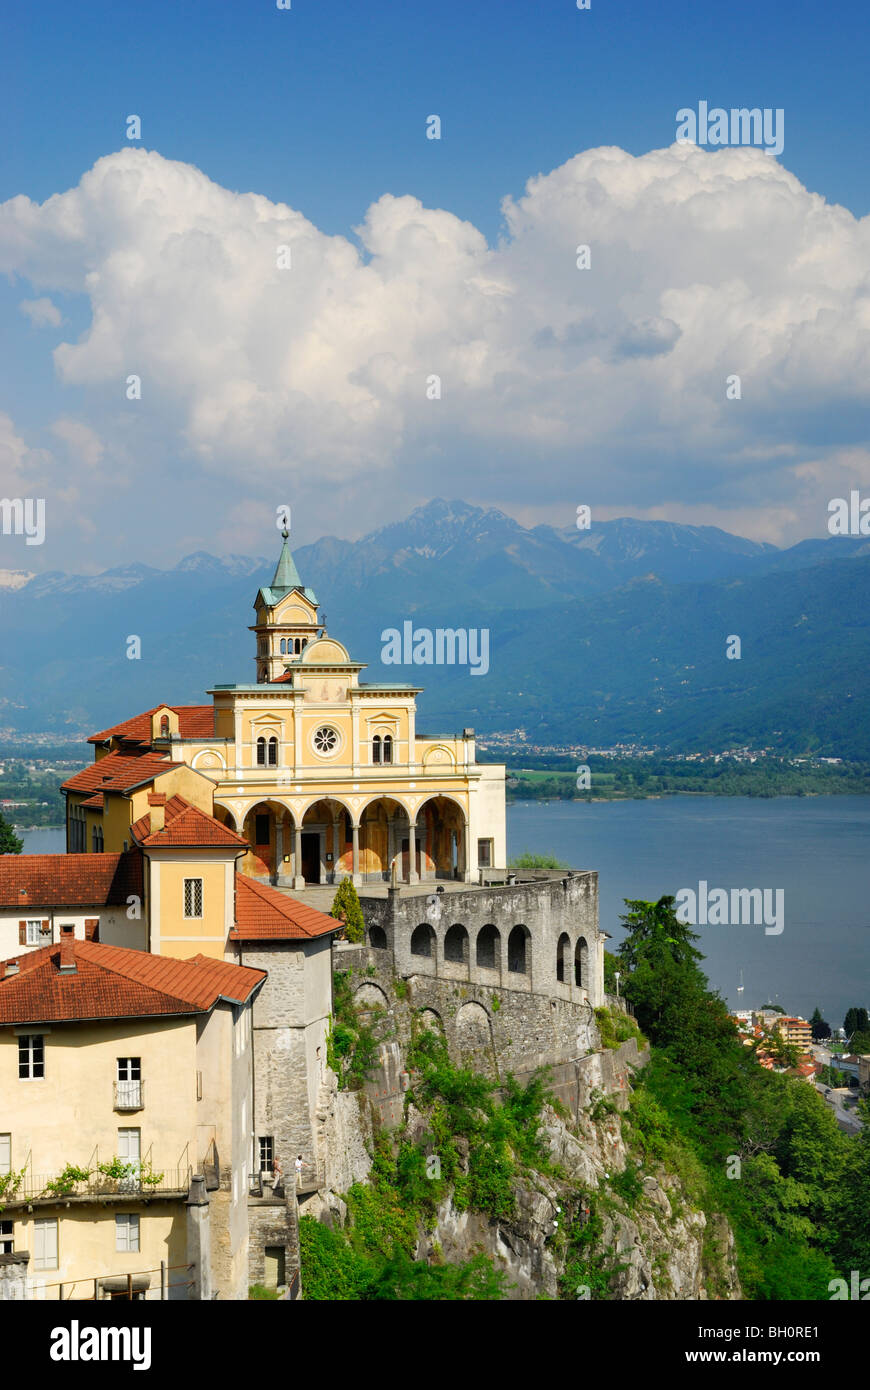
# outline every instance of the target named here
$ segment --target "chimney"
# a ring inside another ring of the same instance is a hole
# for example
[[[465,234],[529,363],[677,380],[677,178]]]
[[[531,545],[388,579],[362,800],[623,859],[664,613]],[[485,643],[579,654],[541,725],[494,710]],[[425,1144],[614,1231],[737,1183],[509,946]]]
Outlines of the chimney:
[[[150,834],[161,832],[165,827],[165,813],[166,795],[162,793],[151,793],[147,796],[150,810]]]
[[[62,924],[60,931],[60,946],[59,969],[61,973],[68,974],[76,973],[77,969],[75,954],[75,945],[74,926],[70,924]]]

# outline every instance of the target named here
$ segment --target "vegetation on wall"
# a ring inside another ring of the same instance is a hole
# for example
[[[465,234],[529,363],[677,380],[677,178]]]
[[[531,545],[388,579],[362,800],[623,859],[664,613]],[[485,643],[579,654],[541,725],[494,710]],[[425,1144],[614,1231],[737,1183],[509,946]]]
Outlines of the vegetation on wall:
[[[352,970],[333,972],[333,1003],[334,1011],[327,1037],[327,1062],[338,1078],[338,1089],[357,1090],[361,1088],[368,1074],[375,1064],[379,1039],[376,1034],[377,1024],[383,1016],[383,1010],[372,1010],[367,1021],[362,1021],[355,1006],[351,986]]]

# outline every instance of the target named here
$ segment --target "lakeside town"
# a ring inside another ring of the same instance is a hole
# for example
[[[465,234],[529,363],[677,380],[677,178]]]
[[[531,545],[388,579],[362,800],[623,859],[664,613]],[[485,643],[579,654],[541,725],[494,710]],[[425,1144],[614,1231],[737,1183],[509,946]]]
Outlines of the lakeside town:
[[[850,1038],[842,1026],[830,1032],[830,1026],[819,1016],[814,1022],[799,1016],[788,1015],[778,1006],[768,1005],[759,1009],[738,1010],[731,1014],[745,1047],[754,1049],[757,1061],[764,1069],[803,1078],[816,1088],[833,1111],[839,1128],[848,1133],[859,1133],[865,1126],[858,1112],[859,1101],[870,1098],[870,1028],[866,1009],[854,1010],[859,1030]]]

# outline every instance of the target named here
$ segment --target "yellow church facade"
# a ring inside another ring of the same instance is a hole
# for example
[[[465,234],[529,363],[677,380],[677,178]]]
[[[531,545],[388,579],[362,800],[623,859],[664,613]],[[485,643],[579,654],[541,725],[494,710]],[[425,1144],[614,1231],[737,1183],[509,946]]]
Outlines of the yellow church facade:
[[[137,796],[164,788],[170,776],[185,783],[183,794],[191,798],[195,783],[213,785],[213,814],[250,846],[238,866],[243,872],[296,890],[349,877],[358,885],[389,881],[393,875],[407,884],[443,879],[477,882],[479,870],[506,866],[504,766],[477,763],[473,729],[456,736],[427,738],[416,733],[416,686],[392,681],[371,683],[359,679],[366,667],[352,660],[346,648],[326,632],[314,593],[300,582],[285,536],[273,581],[255,599],[256,681],[214,686],[211,706],[161,707],[93,737],[97,764],[67,783],[68,820],[87,817],[87,828],[69,848],[122,850]],[[101,789],[94,779],[107,755],[119,769],[116,787],[106,774]],[[126,788],[140,768],[128,755],[135,748],[145,780]],[[116,803],[130,801],[129,814]]]

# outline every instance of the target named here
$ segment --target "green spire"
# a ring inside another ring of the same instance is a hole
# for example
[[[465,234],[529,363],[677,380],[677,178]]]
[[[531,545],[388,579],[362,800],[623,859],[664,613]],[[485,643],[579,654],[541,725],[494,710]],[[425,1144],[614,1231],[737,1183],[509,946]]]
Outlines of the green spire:
[[[287,542],[289,534],[285,528],[282,532],[283,543],[281,552],[271,586],[272,590],[278,592],[287,592],[295,588],[302,588],[301,581],[299,576]]]

